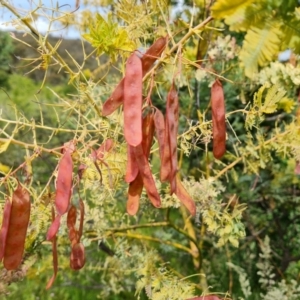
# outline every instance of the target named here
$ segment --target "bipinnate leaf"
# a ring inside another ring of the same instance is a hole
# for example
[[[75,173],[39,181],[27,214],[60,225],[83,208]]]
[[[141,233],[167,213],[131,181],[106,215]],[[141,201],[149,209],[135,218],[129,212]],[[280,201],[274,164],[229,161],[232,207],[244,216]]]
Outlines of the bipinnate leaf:
[[[250,28],[247,33],[245,39],[242,49],[240,53],[240,59],[245,69],[245,75],[250,78],[253,78],[258,71],[258,66],[264,66],[268,62],[272,60],[278,53],[280,49],[281,40],[280,36],[281,32],[275,24],[272,26],[267,26],[261,29],[254,27]]]
[[[243,10],[253,2],[253,0],[237,0],[233,1],[231,0],[217,0],[214,4],[211,9],[212,16],[217,19],[221,19],[225,18],[234,14],[237,14],[239,10]]]

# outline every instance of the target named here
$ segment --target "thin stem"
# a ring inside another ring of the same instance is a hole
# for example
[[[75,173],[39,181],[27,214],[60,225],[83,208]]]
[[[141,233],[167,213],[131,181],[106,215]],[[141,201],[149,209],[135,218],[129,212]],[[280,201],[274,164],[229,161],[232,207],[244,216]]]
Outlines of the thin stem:
[[[54,131],[57,133],[60,132],[74,132],[74,129],[55,128],[53,127],[41,125],[34,124],[34,128],[37,128],[45,130]],[[32,123],[27,123],[13,120],[9,120],[1,118],[0,117],[0,122],[4,122],[8,124],[17,124],[21,126],[25,126],[28,127],[33,128],[33,127]],[[78,129],[75,131],[80,132],[95,133],[99,132],[99,130],[95,130],[81,129],[83,130]]]
[[[250,153],[250,152],[238,158],[233,162],[220,171],[214,178],[215,179],[217,179],[223,175],[229,170],[232,168],[241,161],[245,158],[245,156],[249,155]],[[292,131],[290,130],[287,131],[282,133],[275,136],[271,138],[265,142],[264,141],[264,145],[266,145],[274,141],[278,138],[286,135],[290,133]],[[261,145],[259,145],[253,149],[255,151],[260,149]]]
[[[127,233],[123,233],[117,232],[119,233],[115,233],[114,236],[118,236],[132,238],[142,240],[146,240],[163,244],[169,245],[175,248],[179,249],[188,253],[193,257],[195,256],[195,253],[188,248],[178,243],[176,243],[169,241],[164,240],[157,238],[152,237],[139,234]]]
[[[149,77],[151,73],[155,72],[155,71],[162,63],[164,59],[163,58],[169,55],[174,52],[188,40],[195,32],[203,27],[211,21],[214,19],[210,16],[209,17],[204,20],[204,21],[193,28],[189,28],[189,30],[185,36],[183,36],[183,38],[171,48],[169,52],[165,54],[164,55],[157,63],[151,71],[147,73],[144,77],[144,80],[148,78]]]
[[[26,143],[13,139],[7,138],[9,139],[1,138],[0,139],[0,143],[5,143],[9,141],[10,143],[22,146],[22,147],[27,148],[33,149],[37,150],[38,147],[38,151],[42,152],[46,152],[60,156],[62,155],[61,153],[54,151],[56,150],[44,148],[43,146],[37,146],[33,144],[30,144]]]

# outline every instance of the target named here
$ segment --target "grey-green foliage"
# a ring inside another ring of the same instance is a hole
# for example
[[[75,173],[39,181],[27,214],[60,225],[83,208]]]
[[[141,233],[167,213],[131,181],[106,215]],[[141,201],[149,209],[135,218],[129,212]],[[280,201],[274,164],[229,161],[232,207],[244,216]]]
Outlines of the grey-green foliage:
[[[261,252],[259,255],[260,258],[256,265],[257,269],[258,269],[257,274],[259,277],[260,290],[264,291],[260,293],[259,299],[264,300],[298,300],[300,296],[300,287],[297,281],[293,279],[289,281],[283,279],[279,282],[275,280],[275,275],[274,268],[271,263],[273,252],[270,246],[270,239],[267,235],[264,240],[261,244]],[[239,277],[239,281],[241,289],[245,298],[243,299],[252,299],[252,292],[250,283],[248,275],[246,271],[242,268],[229,262],[227,266],[232,269],[237,273]],[[241,299],[240,297],[237,299]]]
[[[250,282],[247,275],[246,271],[242,268],[230,262],[228,262],[227,265],[230,269],[231,268],[238,274],[239,278],[239,282],[243,293],[246,299],[251,296],[252,293],[251,288]]]

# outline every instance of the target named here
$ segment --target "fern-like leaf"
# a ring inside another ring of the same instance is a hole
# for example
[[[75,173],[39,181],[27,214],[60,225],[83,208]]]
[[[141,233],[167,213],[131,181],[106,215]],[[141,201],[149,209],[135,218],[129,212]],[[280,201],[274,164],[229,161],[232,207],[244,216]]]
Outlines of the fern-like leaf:
[[[245,68],[245,75],[251,78],[258,72],[258,66],[262,66],[273,59],[278,53],[280,48],[281,40],[281,32],[278,28],[278,26],[268,26],[262,29],[254,27],[252,27],[247,33],[243,47],[241,51],[240,56],[241,61]]]
[[[237,0],[233,1],[229,0],[219,0],[211,7],[212,16],[217,19],[222,19],[242,11],[249,5],[254,1],[252,0]]]
[[[262,112],[268,114],[276,112],[278,105],[277,105],[280,100],[285,96],[286,92],[287,91],[282,90],[278,90],[278,85],[274,85],[269,89],[267,94],[262,108]]]

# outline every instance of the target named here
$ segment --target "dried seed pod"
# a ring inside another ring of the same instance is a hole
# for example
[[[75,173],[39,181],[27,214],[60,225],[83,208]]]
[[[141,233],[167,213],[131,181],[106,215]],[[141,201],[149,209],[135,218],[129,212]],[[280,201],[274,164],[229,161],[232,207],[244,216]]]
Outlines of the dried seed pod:
[[[134,181],[131,182],[128,189],[127,211],[129,215],[134,215],[137,213],[139,206],[139,202],[140,198],[143,188],[143,181],[142,177],[139,172]],[[154,115],[152,111],[144,115],[142,123],[142,135],[143,133],[142,146],[143,152],[147,160],[149,157],[154,135]],[[134,150],[134,147],[131,148]]]
[[[135,154],[139,168],[139,172],[141,175],[143,182],[143,184],[146,190],[148,196],[151,202],[155,207],[159,207],[161,206],[161,202],[159,194],[156,188],[154,179],[152,174],[151,171],[148,160],[145,155],[143,150],[142,145],[139,145],[135,147],[134,146]]]
[[[152,111],[143,116],[142,125],[142,147],[145,155],[147,159],[149,158],[151,147],[153,142],[154,132],[154,115]]]
[[[188,210],[191,214],[191,215],[195,215],[196,213],[196,207],[195,203],[182,184],[177,175],[176,177],[176,189],[175,193],[176,195],[182,203]]]
[[[69,148],[69,143],[65,143],[64,154],[59,162],[58,169],[58,173],[56,183],[56,189],[55,204],[57,212],[61,215],[67,212],[69,207],[72,191],[72,181],[73,163],[71,155],[73,150]]]
[[[52,245],[53,262],[53,266],[54,272],[52,276],[48,282],[46,286],[46,289],[50,289],[53,284],[56,278],[58,271],[58,262],[57,245],[57,240],[56,235],[51,239]],[[53,206],[52,208],[52,220],[54,223],[55,219],[55,212]]]
[[[134,181],[132,181],[129,185],[128,192],[127,209],[127,213],[130,215],[134,215],[138,212],[139,206],[139,202],[140,198],[143,188],[143,180],[140,174],[138,174]]]
[[[173,194],[175,192],[176,188],[177,161],[177,137],[178,129],[179,109],[179,105],[178,96],[177,92],[173,83],[167,97],[166,116],[166,132],[168,132],[167,137],[169,140],[167,144],[165,144],[169,146],[170,163],[167,165],[169,166],[171,162],[171,169],[169,173],[169,179],[171,188],[169,193]]]
[[[103,160],[105,153],[110,151],[113,147],[114,145],[114,141],[111,139],[106,139],[100,146],[97,150],[92,152],[91,157],[95,160]]]
[[[127,61],[126,66],[124,84],[124,135],[126,140],[129,145],[134,146],[138,146],[142,141],[142,68],[141,59],[134,52]]]
[[[29,192],[18,183],[18,185],[12,196],[12,201],[8,229],[6,238],[6,242],[3,261],[4,267],[8,270],[12,270],[17,269],[20,264],[22,260],[24,250],[26,235],[30,217],[30,209],[31,205],[30,200],[30,196]]]
[[[53,239],[56,235],[59,229],[60,225],[61,215],[57,215],[49,228],[47,234],[47,239],[48,241]]]
[[[215,158],[219,159],[223,156],[226,151],[226,133],[225,110],[225,103],[224,96],[223,87],[220,81],[217,78],[211,88],[211,96],[212,118],[213,142],[213,153]]]
[[[161,163],[160,174],[160,178],[161,182],[169,181],[171,177],[172,169],[172,159],[171,154],[169,140],[170,142],[168,120],[166,117],[165,126],[164,140],[163,145],[164,143],[162,156]]]
[[[145,53],[141,58],[142,68],[142,75],[144,76],[151,68],[154,63],[161,55],[166,46],[167,42],[167,37],[161,37],[153,43],[153,44]],[[123,104],[124,98],[124,77],[119,83],[108,99],[104,102],[102,110],[102,115],[107,116],[114,112],[117,108]]]
[[[136,177],[138,173],[139,170],[137,162],[135,156],[133,146],[127,144],[127,163],[126,168],[125,181],[128,183],[133,182]]]
[[[72,204],[68,212],[67,217],[67,225],[69,232],[69,238],[72,244],[72,245],[78,242],[78,233],[75,227],[76,223],[77,214],[77,210],[75,206],[73,205]]]
[[[70,267],[74,270],[78,270],[82,268],[85,264],[85,253],[83,244],[79,243],[77,243],[72,246],[70,261]]]
[[[153,44],[145,53],[141,58],[142,62],[143,76],[149,71],[154,63],[161,55],[165,48],[167,44],[167,37],[160,37],[160,38],[156,40]]]
[[[104,102],[102,109],[102,114],[103,116],[107,116],[114,112],[117,108],[123,104],[124,86],[124,77],[119,83],[115,89],[112,93],[110,97]]]
[[[8,231],[10,218],[11,210],[12,205],[10,200],[7,197],[3,211],[2,228],[1,226],[0,237],[0,261],[2,261],[4,255],[6,242],[7,233]]]
[[[154,116],[154,123],[156,135],[158,141],[160,157],[160,158],[162,162],[163,157],[165,142],[164,144],[165,132],[165,122],[164,117],[161,111],[157,109],[156,110]]]

